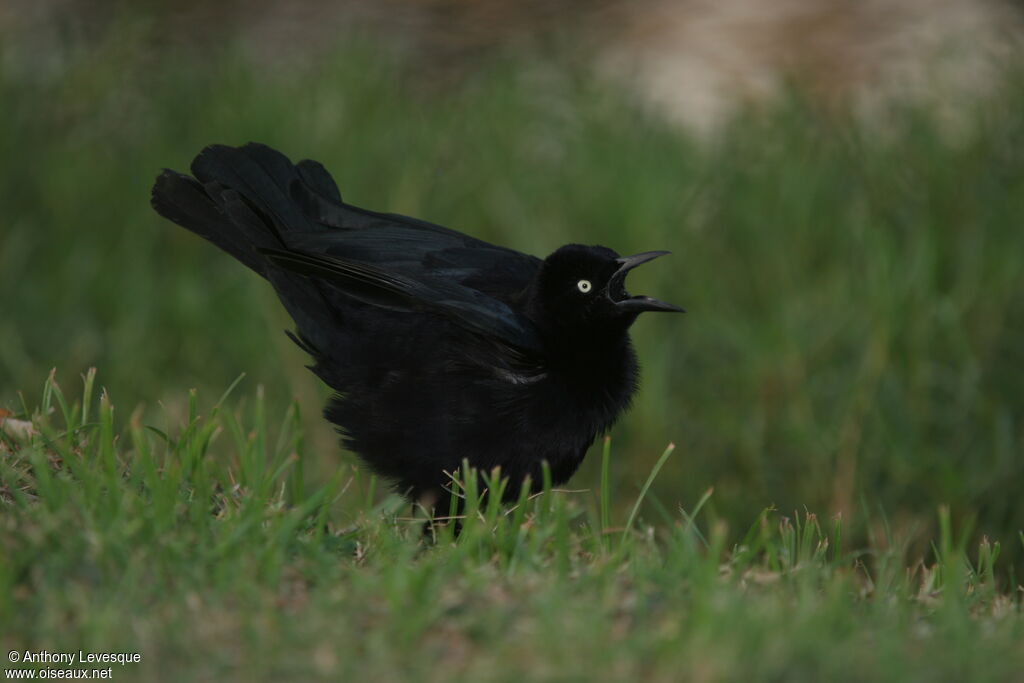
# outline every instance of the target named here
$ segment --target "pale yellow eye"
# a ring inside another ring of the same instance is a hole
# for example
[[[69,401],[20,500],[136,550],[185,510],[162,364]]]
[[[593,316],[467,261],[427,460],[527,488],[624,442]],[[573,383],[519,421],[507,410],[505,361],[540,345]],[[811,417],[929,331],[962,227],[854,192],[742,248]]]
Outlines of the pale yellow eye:
[[[592,285],[590,281],[585,279],[581,279],[577,284],[579,291],[583,293],[588,293],[592,290]]]

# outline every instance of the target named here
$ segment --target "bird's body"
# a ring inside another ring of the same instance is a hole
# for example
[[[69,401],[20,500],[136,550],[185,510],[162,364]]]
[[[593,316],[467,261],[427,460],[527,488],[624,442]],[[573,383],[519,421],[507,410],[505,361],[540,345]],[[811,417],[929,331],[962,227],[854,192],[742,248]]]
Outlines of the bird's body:
[[[556,484],[568,480],[597,434],[607,431],[628,405],[637,385],[637,363],[627,330],[642,310],[682,310],[647,297],[629,297],[622,282],[628,269],[665,252],[653,252],[623,259],[609,249],[568,244],[543,261],[418,219],[363,210],[344,203],[328,173],[314,161],[292,162],[266,146],[250,144],[240,148],[209,146],[192,163],[192,177],[165,170],[154,185],[153,204],[158,212],[216,244],[270,281],[297,325],[296,342],[314,358],[313,371],[337,393],[324,412],[339,428],[346,446],[409,497],[444,503],[450,478],[465,460],[484,473],[498,466],[511,483],[505,497],[516,496],[525,477],[539,483],[545,460]]]

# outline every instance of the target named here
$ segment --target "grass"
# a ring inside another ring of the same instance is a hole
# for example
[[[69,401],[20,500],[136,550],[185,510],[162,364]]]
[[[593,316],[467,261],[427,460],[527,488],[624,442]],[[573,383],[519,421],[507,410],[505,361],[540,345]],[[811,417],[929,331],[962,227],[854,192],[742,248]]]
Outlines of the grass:
[[[147,426],[137,411],[122,418],[88,373],[82,398],[72,400],[51,378],[43,405],[31,415],[36,434],[22,442],[4,437],[0,471],[5,514],[0,519],[0,642],[5,650],[139,652],[143,661],[114,668],[116,680],[354,680],[509,680],[523,677],[592,680],[1012,680],[1024,665],[1022,600],[999,579],[1000,545],[970,546],[954,531],[945,508],[931,557],[909,567],[898,537],[858,550],[844,538],[842,520],[765,510],[733,545],[725,520],[710,515],[703,499],[657,526],[634,514],[620,527],[603,515],[610,493],[545,491],[510,508],[475,504],[475,477],[468,477],[462,533],[456,542],[447,526],[429,543],[403,502],[391,498],[364,508],[368,480],[348,471],[309,489],[296,485],[295,473],[307,456],[296,412],[268,421],[262,394],[210,403],[191,393],[188,418],[172,428]],[[356,518],[340,510],[345,497],[360,501]]]

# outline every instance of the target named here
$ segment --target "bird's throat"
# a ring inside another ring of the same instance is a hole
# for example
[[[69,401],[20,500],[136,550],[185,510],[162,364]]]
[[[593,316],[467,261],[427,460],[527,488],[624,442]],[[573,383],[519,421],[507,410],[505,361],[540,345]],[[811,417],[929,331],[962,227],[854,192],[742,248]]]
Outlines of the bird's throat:
[[[635,357],[628,334],[626,329],[606,331],[602,334],[566,335],[547,340],[546,347],[548,353],[546,365],[552,373],[565,377],[581,387],[599,386],[608,381],[630,371],[635,365]]]

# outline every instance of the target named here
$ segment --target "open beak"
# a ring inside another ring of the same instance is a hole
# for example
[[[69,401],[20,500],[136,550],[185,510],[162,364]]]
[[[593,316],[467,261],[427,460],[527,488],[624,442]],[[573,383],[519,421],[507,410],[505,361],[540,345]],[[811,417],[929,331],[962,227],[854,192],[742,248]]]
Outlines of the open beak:
[[[660,311],[667,312],[686,312],[683,308],[646,296],[629,296],[625,289],[624,282],[626,274],[635,267],[659,257],[671,253],[667,251],[651,251],[620,258],[615,261],[620,266],[609,280],[608,289],[608,296],[620,310],[628,312]]]

